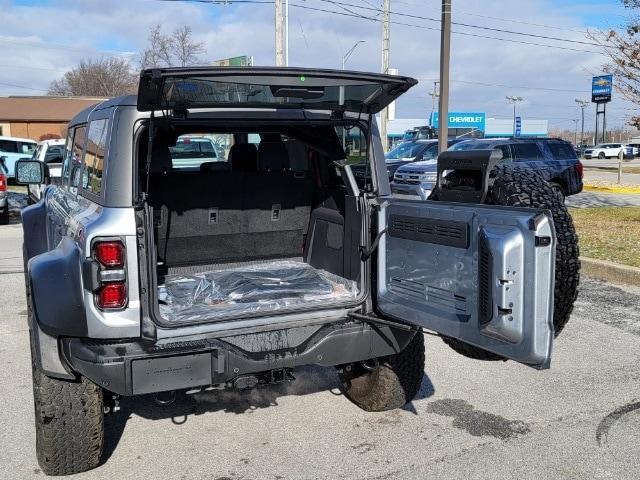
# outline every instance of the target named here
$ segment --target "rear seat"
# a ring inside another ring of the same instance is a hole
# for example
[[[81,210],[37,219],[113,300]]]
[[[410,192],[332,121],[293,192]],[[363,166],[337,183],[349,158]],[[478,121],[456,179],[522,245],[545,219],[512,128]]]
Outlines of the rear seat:
[[[311,211],[313,184],[310,175],[294,175],[288,169],[287,149],[282,145],[270,145],[258,152],[258,164],[262,171],[238,171],[232,158],[231,171],[173,172],[154,178],[154,188],[150,200],[156,211],[154,215],[158,248],[158,258],[168,266],[203,263],[217,263],[266,258],[302,256],[302,249]]]

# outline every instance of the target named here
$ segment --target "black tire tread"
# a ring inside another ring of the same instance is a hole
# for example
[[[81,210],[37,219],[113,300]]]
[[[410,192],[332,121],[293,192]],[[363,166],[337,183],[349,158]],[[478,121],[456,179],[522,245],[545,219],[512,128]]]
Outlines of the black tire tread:
[[[77,381],[69,381],[50,378],[43,373],[36,363],[32,335],[30,335],[36,440],[36,454],[38,462],[43,472],[48,475],[68,475],[89,470],[98,466],[101,459],[104,442],[103,390],[83,376]],[[30,327],[32,323],[31,293],[27,282],[27,306]]]
[[[403,351],[380,360],[379,366],[374,372],[340,373],[341,389],[344,395],[363,410],[373,412],[385,411],[399,408],[411,401],[417,395],[423,379],[425,358],[424,335],[418,331]]]
[[[67,475],[82,472],[99,466],[103,448],[104,434],[103,394],[100,388],[83,377],[77,382],[73,382],[49,378],[34,367],[33,377],[36,432],[36,448],[38,463],[46,475]]]

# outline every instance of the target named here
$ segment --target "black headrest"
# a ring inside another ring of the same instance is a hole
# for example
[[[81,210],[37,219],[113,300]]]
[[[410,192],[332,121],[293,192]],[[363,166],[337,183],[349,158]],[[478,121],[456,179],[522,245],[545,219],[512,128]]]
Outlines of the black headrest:
[[[266,142],[262,141],[259,145],[258,150],[258,163],[260,171],[281,171],[288,168],[288,153],[285,145],[283,141],[273,142]]]
[[[225,172],[230,170],[230,166],[229,163],[222,161],[215,162],[205,162],[200,165],[200,172]]]
[[[150,173],[165,173],[171,170],[172,166],[172,160],[168,142],[161,138],[154,140],[152,148],[152,157],[150,167]]]
[[[229,155],[229,162],[233,171],[253,172],[257,171],[257,150],[254,144],[250,143],[238,143],[240,144],[235,144],[230,148]]]
[[[297,140],[289,140],[286,144],[288,155],[289,168],[295,172],[303,172],[309,170],[308,152],[305,144]]]

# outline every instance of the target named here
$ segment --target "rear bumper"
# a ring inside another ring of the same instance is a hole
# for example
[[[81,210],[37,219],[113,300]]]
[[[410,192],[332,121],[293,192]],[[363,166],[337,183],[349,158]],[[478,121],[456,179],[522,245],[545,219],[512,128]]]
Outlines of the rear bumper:
[[[168,340],[154,344],[146,344],[138,341],[111,343],[80,339],[66,339],[62,341],[64,356],[75,372],[83,375],[107,390],[120,395],[133,395],[227,384],[242,376],[274,370],[312,364],[327,366],[339,365],[397,353],[404,349],[415,333],[386,326],[375,326],[353,321],[346,321],[340,324],[299,327],[282,330],[241,335],[220,339],[203,336]]]

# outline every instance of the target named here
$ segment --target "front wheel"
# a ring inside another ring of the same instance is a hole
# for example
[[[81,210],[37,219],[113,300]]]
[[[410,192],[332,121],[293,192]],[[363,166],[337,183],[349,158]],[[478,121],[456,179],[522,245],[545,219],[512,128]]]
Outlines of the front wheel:
[[[598,158],[601,159],[605,159],[606,157],[606,156],[604,152],[600,152],[598,155]]]
[[[364,410],[373,412],[390,410],[400,408],[414,399],[418,392],[423,378],[425,358],[424,335],[418,332],[401,353],[379,359],[373,362],[350,365],[350,370],[343,368],[339,375],[343,394],[356,405]]]

